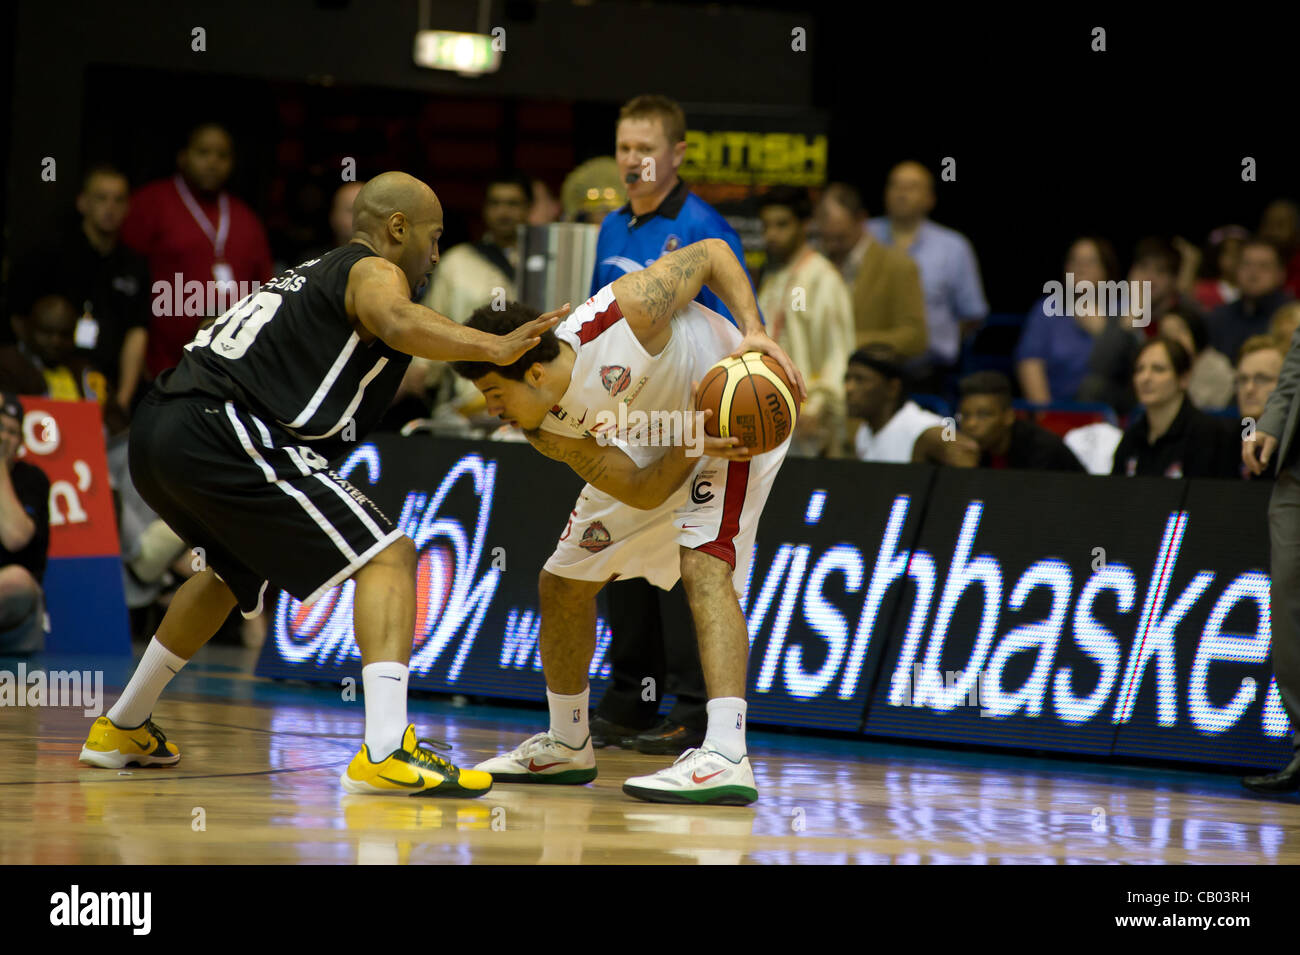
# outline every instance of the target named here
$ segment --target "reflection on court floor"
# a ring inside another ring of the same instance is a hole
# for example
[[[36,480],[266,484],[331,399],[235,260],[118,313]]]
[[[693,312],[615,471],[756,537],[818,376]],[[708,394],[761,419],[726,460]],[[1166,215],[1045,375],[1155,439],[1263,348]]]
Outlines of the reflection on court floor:
[[[620,792],[623,779],[653,770],[668,760],[616,750],[598,751],[599,778],[587,787],[498,786],[478,801],[346,796],[337,778],[361,741],[363,707],[326,688],[278,685],[252,678],[237,666],[194,661],[160,703],[154,717],[185,754],[179,766],[162,769],[96,770],[76,762],[90,721],[77,708],[9,708],[0,729],[0,864],[336,863],[351,864],[541,863],[723,864],[1046,863],[1274,863],[1299,861],[1300,800],[1257,798],[1240,789],[1234,777],[757,733],[750,745],[761,800],[752,807],[680,807],[637,802]],[[447,740],[464,766],[495,754],[541,728],[542,712],[413,700],[410,712],[422,734]]]

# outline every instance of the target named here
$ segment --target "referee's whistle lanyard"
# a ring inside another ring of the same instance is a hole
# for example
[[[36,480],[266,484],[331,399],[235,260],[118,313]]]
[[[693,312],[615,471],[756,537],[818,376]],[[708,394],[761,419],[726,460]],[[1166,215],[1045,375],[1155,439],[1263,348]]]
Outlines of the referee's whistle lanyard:
[[[223,191],[218,195],[218,223],[215,228],[202,209],[182,176],[178,173],[174,178],[174,183],[180,197],[195,221],[213,245],[215,259],[213,269],[215,280],[222,282],[234,282],[233,269],[225,261],[225,250],[230,228],[229,196]]]

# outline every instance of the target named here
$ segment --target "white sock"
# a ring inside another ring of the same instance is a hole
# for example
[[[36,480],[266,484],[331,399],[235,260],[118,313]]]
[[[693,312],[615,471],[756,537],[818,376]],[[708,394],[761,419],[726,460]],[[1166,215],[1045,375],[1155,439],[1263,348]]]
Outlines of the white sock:
[[[747,754],[745,735],[745,718],[747,710],[746,700],[739,698],[718,698],[709,700],[707,704],[708,723],[706,735],[702,748],[713,749],[733,761],[738,761]]]
[[[583,746],[589,735],[588,722],[589,684],[581,693],[572,695],[558,695],[547,689],[547,696],[550,713],[550,734],[567,745],[576,748]]]
[[[363,667],[362,672],[365,709],[365,740],[372,762],[379,762],[401,747],[408,721],[407,716],[407,692],[409,669],[407,665],[393,661],[373,663]]]
[[[128,729],[139,727],[149,718],[161,694],[171,679],[188,661],[167,650],[154,636],[148,645],[137,668],[124,691],[106,715],[118,727]]]

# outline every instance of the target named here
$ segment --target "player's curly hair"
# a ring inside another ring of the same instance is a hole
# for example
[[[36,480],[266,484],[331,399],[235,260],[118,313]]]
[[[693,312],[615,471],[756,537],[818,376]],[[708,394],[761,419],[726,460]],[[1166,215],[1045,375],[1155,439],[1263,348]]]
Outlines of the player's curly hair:
[[[539,343],[510,365],[500,366],[490,362],[469,360],[451,362],[455,374],[474,382],[492,371],[510,380],[521,381],[530,366],[537,362],[545,363],[554,360],[560,353],[560,343],[553,330],[547,330],[541,337]],[[521,303],[512,301],[507,303],[503,309],[496,309],[490,304],[478,308],[465,323],[467,327],[491,334],[504,335],[511,333],[521,326],[539,317],[539,312]]]

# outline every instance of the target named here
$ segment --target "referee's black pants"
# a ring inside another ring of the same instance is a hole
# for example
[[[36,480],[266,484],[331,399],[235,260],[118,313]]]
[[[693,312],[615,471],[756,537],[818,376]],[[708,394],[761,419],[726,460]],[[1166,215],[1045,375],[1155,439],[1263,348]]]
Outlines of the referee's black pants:
[[[611,682],[596,709],[596,716],[632,729],[650,729],[657,721],[660,703],[665,695],[673,694],[677,698],[668,718],[693,730],[707,730],[707,692],[693,623],[683,584],[679,581],[671,591],[664,591],[639,578],[611,582],[604,588],[611,634],[610,648]],[[647,677],[653,679],[653,695],[644,682]]]

